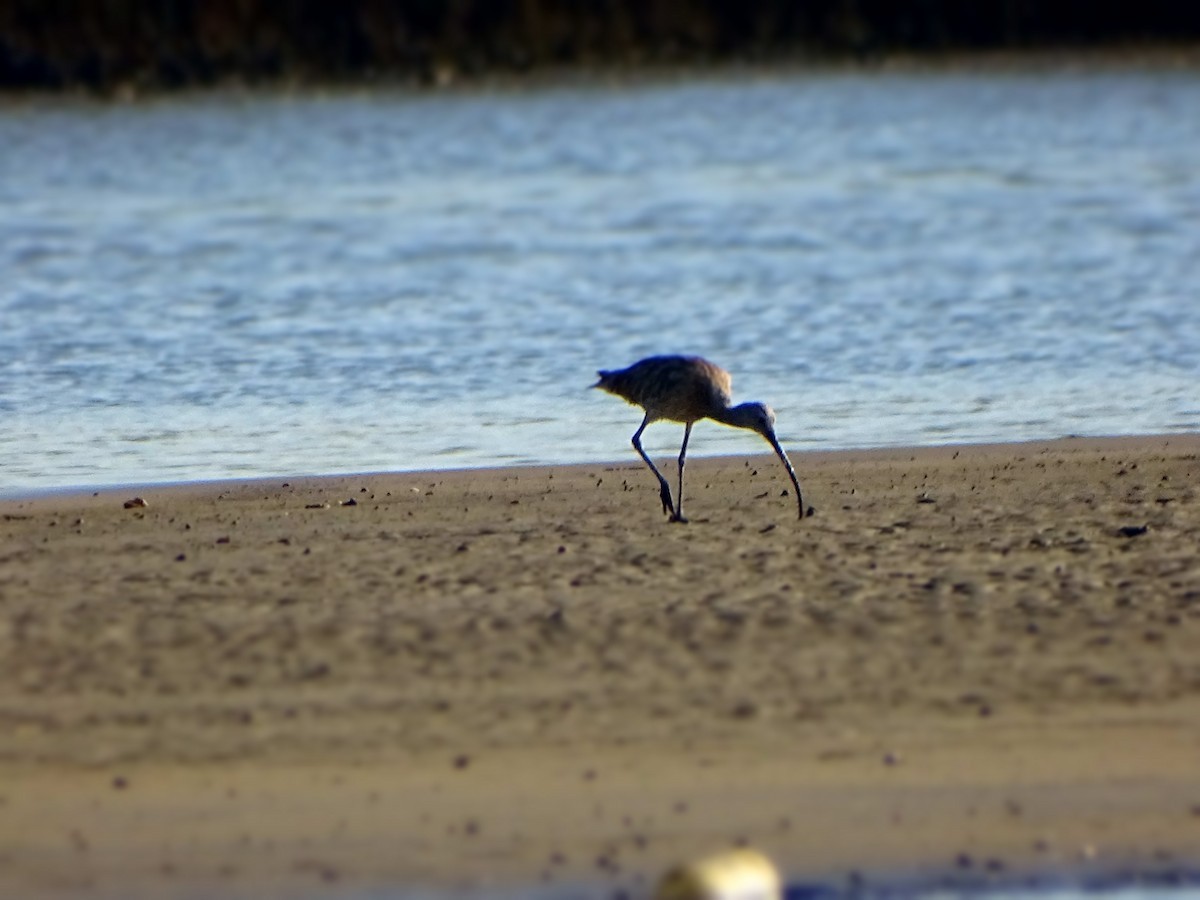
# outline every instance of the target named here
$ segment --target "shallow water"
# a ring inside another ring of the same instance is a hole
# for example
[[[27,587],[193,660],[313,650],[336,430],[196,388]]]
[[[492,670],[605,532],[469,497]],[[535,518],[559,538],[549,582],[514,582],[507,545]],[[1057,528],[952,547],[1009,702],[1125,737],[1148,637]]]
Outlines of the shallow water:
[[[1200,77],[1181,71],[1065,71],[1056,73],[766,74],[598,86],[415,94],[399,91],[324,95],[204,95],[117,106],[56,99],[0,108],[0,490],[279,474],[371,471],[624,458],[641,413],[588,388],[598,367],[615,368],[654,352],[699,352],[735,371],[735,394],[773,404],[784,444],[792,450],[1197,430],[1200,426],[1200,115]],[[694,455],[767,450],[757,436],[702,424],[691,441]],[[650,450],[675,455],[681,429],[660,425],[646,432]]]

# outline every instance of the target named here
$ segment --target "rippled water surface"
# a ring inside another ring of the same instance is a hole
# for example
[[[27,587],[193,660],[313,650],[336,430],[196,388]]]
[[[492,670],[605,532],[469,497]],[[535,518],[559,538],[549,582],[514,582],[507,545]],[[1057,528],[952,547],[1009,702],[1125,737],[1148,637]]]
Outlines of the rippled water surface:
[[[618,367],[655,352],[700,352],[734,371],[737,398],[770,401],[789,449],[1197,430],[1200,415],[1200,76],[1187,72],[1075,71],[1031,74],[778,74],[522,90],[192,96],[123,106],[44,100],[0,107],[0,490],[255,475],[386,470],[624,458],[641,413],[588,387],[598,367]],[[702,424],[691,442],[695,455],[767,450],[755,435]],[[648,449],[674,455],[682,429],[661,424],[647,431]]]

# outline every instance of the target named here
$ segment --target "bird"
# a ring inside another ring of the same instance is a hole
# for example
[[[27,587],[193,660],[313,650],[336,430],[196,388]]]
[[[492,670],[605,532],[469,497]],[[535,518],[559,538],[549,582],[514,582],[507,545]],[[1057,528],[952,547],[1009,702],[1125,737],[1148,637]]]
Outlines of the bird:
[[[644,409],[645,417],[632,438],[633,447],[658,479],[663,510],[672,522],[686,523],[683,513],[683,479],[687,447],[693,425],[696,421],[706,418],[731,426],[753,430],[766,438],[783,463],[795,488],[800,518],[805,516],[800,486],[793,467],[775,435],[773,410],[762,402],[749,402],[731,406],[732,377],[726,370],[698,356],[663,355],[645,358],[624,369],[598,371],[599,379],[592,387],[602,389]],[[673,503],[669,483],[642,448],[641,435],[649,424],[664,419],[683,423],[685,427],[682,445],[678,459],[679,477],[677,501]]]

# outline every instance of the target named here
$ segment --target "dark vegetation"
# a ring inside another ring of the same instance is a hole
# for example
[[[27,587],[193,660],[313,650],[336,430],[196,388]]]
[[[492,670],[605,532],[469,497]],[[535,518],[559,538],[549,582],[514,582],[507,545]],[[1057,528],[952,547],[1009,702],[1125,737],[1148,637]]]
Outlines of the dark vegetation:
[[[225,82],[413,80],[436,81],[452,75],[475,76],[553,68],[775,61],[802,59],[878,59],[894,53],[931,54],[994,50],[1193,43],[1200,40],[1200,3],[1177,0],[339,0],[0,0],[0,89],[34,89],[202,86]]]

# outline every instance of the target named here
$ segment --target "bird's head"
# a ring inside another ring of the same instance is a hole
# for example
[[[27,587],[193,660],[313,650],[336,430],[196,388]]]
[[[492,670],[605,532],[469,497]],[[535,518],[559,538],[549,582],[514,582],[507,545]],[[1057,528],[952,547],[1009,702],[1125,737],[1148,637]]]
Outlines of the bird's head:
[[[773,442],[775,437],[775,415],[770,406],[760,402],[747,402],[734,407],[731,411],[737,418],[737,426],[753,430]]]
[[[756,431],[768,441],[785,467],[795,489],[801,520],[805,514],[799,481],[784,450],[777,440],[774,428],[775,416],[773,410],[762,402],[748,402],[729,409],[726,415],[716,419],[722,423]]]

